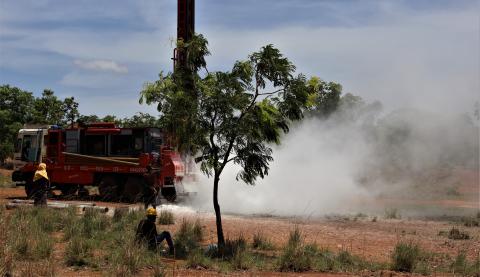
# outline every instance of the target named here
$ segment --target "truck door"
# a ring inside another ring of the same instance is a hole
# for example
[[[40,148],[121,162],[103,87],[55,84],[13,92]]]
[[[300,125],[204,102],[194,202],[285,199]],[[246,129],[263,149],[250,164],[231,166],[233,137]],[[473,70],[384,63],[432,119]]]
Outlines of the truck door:
[[[40,162],[43,136],[42,130],[34,132],[29,132],[28,134],[24,134],[21,145],[21,161],[30,162]]]

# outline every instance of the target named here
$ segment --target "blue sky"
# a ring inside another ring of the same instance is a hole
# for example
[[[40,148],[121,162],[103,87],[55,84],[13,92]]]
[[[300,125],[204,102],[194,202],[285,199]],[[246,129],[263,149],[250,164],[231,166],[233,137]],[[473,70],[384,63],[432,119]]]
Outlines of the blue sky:
[[[272,43],[296,64],[298,71],[343,84],[344,91],[359,95],[368,100],[380,100],[387,110],[414,106],[442,112],[469,112],[479,97],[479,1],[387,1],[242,0],[196,0],[196,31],[205,35],[209,41],[212,54],[208,59],[209,70],[228,70],[235,60],[242,59],[265,44]],[[74,96],[80,103],[80,113],[87,114],[130,116],[139,111],[156,114],[155,107],[138,105],[138,95],[144,82],[155,80],[159,72],[171,70],[172,42],[176,35],[176,1],[146,0],[142,1],[86,0],[69,1],[39,0],[0,0],[0,83],[19,87],[40,96],[44,88],[52,88],[59,97]]]

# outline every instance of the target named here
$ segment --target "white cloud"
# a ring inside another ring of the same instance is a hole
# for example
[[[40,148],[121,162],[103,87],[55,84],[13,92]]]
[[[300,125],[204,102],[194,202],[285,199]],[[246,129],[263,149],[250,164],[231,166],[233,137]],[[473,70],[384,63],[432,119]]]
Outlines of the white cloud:
[[[326,80],[340,82],[344,87],[344,91],[359,95],[369,100],[380,100],[388,110],[404,107],[415,107],[429,110],[455,113],[472,111],[474,102],[479,100],[479,35],[478,13],[468,10],[461,10],[418,15],[396,13],[396,20],[388,23],[355,27],[317,27],[293,26],[268,30],[246,30],[233,32],[223,28],[211,28],[205,33],[209,41],[212,54],[207,61],[210,71],[217,69],[228,70],[236,59],[245,59],[250,52],[257,51],[261,46],[271,43],[280,49],[297,67],[298,71],[311,75],[317,75]]]
[[[76,59],[78,60],[74,60],[74,64],[83,69],[98,71],[105,71],[117,73],[128,73],[128,69],[126,65],[121,65],[111,60],[82,60]]]

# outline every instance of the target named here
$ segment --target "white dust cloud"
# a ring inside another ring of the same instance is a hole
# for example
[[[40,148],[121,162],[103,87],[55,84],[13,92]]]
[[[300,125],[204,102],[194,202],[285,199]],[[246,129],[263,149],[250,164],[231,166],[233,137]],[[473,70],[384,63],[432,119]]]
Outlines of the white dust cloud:
[[[344,103],[338,111],[327,119],[310,117],[292,127],[290,132],[283,139],[281,145],[273,147],[274,160],[271,164],[269,175],[262,179],[258,179],[256,186],[250,186],[234,179],[239,169],[233,166],[228,167],[221,177],[219,188],[219,200],[222,212],[245,214],[265,214],[283,216],[318,216],[334,213],[355,213],[361,211],[372,211],[366,205],[376,197],[387,194],[391,194],[401,197],[396,193],[403,190],[411,192],[422,178],[429,175],[435,170],[448,170],[457,167],[478,169],[478,124],[467,115],[450,117],[408,109],[396,111],[380,116],[381,105],[377,103],[348,105]],[[192,205],[199,210],[212,210],[212,180],[199,173],[198,194],[194,199]],[[420,185],[436,186],[436,183]]]

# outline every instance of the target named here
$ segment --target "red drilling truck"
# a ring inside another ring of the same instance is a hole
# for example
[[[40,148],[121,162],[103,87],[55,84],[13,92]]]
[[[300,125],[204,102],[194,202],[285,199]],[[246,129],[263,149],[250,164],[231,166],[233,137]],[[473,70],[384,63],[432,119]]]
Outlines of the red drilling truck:
[[[43,162],[47,164],[47,169],[52,187],[61,191],[63,195],[69,196],[77,194],[85,195],[89,192],[84,186],[97,186],[101,200],[135,202],[140,200],[145,180],[144,176],[149,166],[155,180],[155,185],[161,196],[170,201],[174,201],[179,196],[188,195],[182,183],[186,169],[179,153],[173,150],[169,144],[168,137],[157,128],[119,128],[113,123],[92,123],[65,129],[55,126],[41,126],[27,127],[19,131],[14,155],[15,163],[15,170],[11,178],[18,185],[24,185],[28,197],[32,196],[32,179],[38,163]]]

